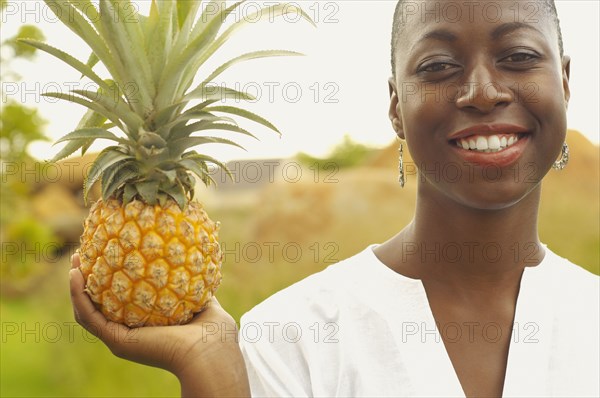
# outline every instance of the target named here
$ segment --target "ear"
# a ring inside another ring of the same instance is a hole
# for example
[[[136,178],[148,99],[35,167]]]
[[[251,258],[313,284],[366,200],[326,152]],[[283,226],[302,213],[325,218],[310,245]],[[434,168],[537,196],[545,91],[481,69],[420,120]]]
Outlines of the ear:
[[[565,103],[565,107],[568,108],[568,104],[570,97],[569,78],[570,80],[570,64],[571,60],[569,56],[563,56],[562,61],[562,76],[564,96]]]
[[[393,77],[390,77],[388,80],[389,91],[390,97],[390,103],[388,113],[393,128],[399,138],[405,139],[401,117],[398,113],[398,105],[399,101],[396,83]]]

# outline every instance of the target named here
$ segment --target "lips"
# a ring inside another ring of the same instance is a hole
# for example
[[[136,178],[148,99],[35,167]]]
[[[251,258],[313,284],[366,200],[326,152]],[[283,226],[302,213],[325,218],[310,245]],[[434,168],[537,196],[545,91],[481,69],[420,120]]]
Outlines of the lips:
[[[475,125],[451,134],[448,138],[457,154],[466,161],[483,165],[494,165],[498,167],[505,167],[515,162],[522,154],[529,140],[529,134],[526,128],[517,125],[503,124],[487,124],[485,125]]]

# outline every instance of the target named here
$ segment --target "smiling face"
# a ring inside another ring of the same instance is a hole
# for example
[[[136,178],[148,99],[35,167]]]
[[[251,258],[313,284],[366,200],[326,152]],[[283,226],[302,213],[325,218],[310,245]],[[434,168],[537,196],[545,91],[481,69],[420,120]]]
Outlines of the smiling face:
[[[561,57],[557,30],[551,15],[536,1],[471,2],[430,0],[406,2],[406,7],[395,49],[395,77],[389,79],[391,100],[389,115],[398,137],[405,139],[419,172],[419,192],[441,192],[459,203],[481,209],[498,209],[517,203],[536,187],[558,157],[566,134],[566,109],[569,96],[568,81],[569,57]]]

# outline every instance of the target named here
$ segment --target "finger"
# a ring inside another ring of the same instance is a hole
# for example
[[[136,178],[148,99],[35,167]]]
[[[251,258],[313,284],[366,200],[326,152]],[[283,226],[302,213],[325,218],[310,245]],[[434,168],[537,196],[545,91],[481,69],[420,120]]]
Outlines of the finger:
[[[80,258],[79,251],[76,251],[71,257],[71,268],[74,269],[79,267],[80,265]]]
[[[93,332],[88,328],[87,321],[90,317],[85,315],[90,312],[92,313],[96,310],[88,295],[85,292],[85,285],[83,275],[76,269],[74,268],[69,271],[70,287],[70,291],[71,299],[75,313],[77,322],[81,324],[87,331]]]
[[[213,296],[210,301],[209,305],[213,305],[216,306],[223,308],[222,307],[217,298],[215,297],[217,296]]]
[[[202,325],[202,324],[214,322],[220,323],[223,322],[229,324],[235,323],[233,318],[220,304],[217,299],[213,296],[206,307],[200,312],[195,314],[190,323]]]
[[[70,281],[70,292],[76,319],[78,323],[91,333],[102,340],[109,346],[115,343],[111,341],[111,337],[118,336],[120,331],[124,333],[130,329],[125,326],[107,320],[101,312],[97,310],[90,298],[85,291],[84,280],[83,276],[80,271],[76,269],[72,269],[69,273]]]
[[[213,296],[209,301],[204,309],[200,314],[206,313],[205,314],[210,317],[217,313],[226,313],[225,309],[220,304],[215,296]]]

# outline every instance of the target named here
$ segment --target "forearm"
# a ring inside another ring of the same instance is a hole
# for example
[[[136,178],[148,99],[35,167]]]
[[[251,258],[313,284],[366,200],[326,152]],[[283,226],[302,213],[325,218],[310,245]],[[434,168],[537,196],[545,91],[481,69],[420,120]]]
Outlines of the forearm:
[[[179,380],[181,385],[181,397],[251,397],[248,378],[244,360],[237,344],[231,344],[224,350],[222,346],[213,356],[205,352],[202,357],[195,361],[177,374]]]

